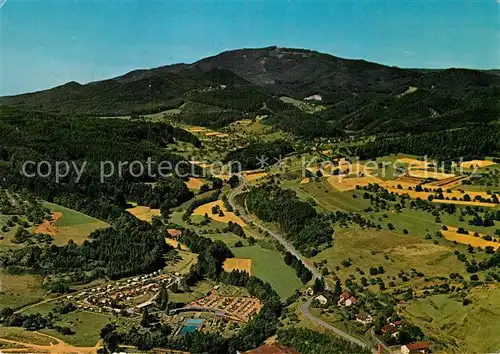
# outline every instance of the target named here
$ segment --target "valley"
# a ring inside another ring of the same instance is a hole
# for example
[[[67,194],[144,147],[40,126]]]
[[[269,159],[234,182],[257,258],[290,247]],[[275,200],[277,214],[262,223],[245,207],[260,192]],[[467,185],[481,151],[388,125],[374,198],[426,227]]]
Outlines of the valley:
[[[0,349],[6,352],[116,352],[229,353],[256,348],[270,339],[298,347],[312,348],[310,338],[318,338],[326,354],[332,345],[339,353],[396,353],[404,346],[423,342],[434,353],[495,352],[500,346],[491,323],[498,323],[500,278],[500,183],[499,76],[484,71],[459,69],[430,70],[404,69],[340,58],[307,50],[270,47],[231,51],[190,64],[147,70],[85,85],[74,82],[41,92],[0,98]],[[80,176],[70,171],[64,176],[21,173],[25,161],[44,161],[51,167],[61,160],[87,166]],[[114,170],[103,178],[103,160]],[[255,66],[257,60],[269,69],[263,72]],[[113,168],[127,164],[126,171]]]

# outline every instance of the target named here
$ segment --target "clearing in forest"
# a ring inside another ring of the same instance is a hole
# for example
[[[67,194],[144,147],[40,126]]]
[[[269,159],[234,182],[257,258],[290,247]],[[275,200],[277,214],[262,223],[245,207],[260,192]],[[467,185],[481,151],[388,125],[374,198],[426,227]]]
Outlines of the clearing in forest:
[[[238,224],[243,227],[248,226],[242,219],[237,216],[232,212],[227,211],[224,204],[221,200],[216,200],[218,201],[211,202],[203,205],[199,207],[194,210],[193,215],[203,216],[206,214],[212,219],[219,222],[227,223],[231,221]],[[212,207],[218,206],[221,211],[222,211],[223,215],[215,214],[212,213]]]
[[[223,266],[224,271],[228,272],[232,272],[234,270],[244,271],[248,273],[250,275],[252,275],[252,260],[250,259],[238,258],[227,258],[224,263]]]
[[[55,204],[47,202],[43,204],[52,212],[53,221],[46,221],[37,227],[35,232],[40,233],[46,233],[51,235],[54,239],[53,243],[57,245],[66,245],[70,239],[78,244],[82,244],[94,230],[105,228],[109,226],[107,223],[77,211]]]
[[[185,181],[186,186],[190,189],[195,190],[199,190],[204,183],[202,179],[196,178],[191,177],[186,183]]]
[[[151,209],[150,207],[144,206],[137,206],[133,208],[126,209],[128,212],[136,217],[140,220],[151,222],[153,216],[157,216],[161,215],[160,209]]]
[[[440,230],[444,238],[450,241],[455,241],[466,245],[470,245],[474,247],[480,247],[484,248],[487,246],[492,246],[496,251],[500,246],[500,242],[490,241],[481,238],[485,235],[481,233],[477,233],[478,236],[475,236],[474,233],[469,231],[469,234],[458,233],[456,227],[448,226],[447,229],[449,230]]]

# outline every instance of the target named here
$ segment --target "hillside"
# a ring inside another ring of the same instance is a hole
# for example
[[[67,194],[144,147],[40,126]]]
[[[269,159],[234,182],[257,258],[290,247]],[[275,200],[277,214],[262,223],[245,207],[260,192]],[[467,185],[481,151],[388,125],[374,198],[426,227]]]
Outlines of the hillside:
[[[308,50],[273,47],[256,49],[242,49],[229,51],[189,64],[177,64],[146,70],[137,70],[115,78],[83,85],[73,82],[45,91],[0,98],[0,103],[27,109],[66,114],[109,116],[153,113],[179,107],[186,102],[201,104],[207,109],[182,111],[181,119],[186,123],[218,128],[242,118],[265,114],[269,116],[268,123],[299,136],[338,136],[341,130],[368,134],[405,133],[413,134],[452,129],[465,125],[489,122],[500,117],[500,78],[495,70],[485,71],[458,69],[434,70],[402,69],[359,60],[345,59]],[[283,96],[302,101],[314,95],[308,102],[312,108],[321,100],[321,110],[310,109],[302,114],[298,108],[277,99]],[[307,126],[314,127],[311,133]],[[323,124],[328,129],[320,129]]]

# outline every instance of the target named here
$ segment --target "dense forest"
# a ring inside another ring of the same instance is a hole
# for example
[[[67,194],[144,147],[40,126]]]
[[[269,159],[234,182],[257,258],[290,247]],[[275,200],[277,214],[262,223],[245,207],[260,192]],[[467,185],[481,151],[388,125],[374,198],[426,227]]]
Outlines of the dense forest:
[[[319,248],[332,245],[333,240],[332,236],[334,231],[330,225],[330,221],[327,215],[318,214],[314,208],[306,202],[300,201],[294,192],[290,190],[284,190],[273,184],[268,184],[258,187],[252,187],[246,196],[246,204],[250,212],[258,216],[261,220],[278,223],[281,229],[289,238],[292,242],[295,248],[307,255],[311,255],[318,252]]]
[[[457,160],[463,157],[464,160],[483,158],[486,156],[500,156],[500,125],[496,123],[489,124],[481,124],[470,127],[441,132],[433,132],[404,136],[390,137],[386,138],[382,137],[378,137],[373,141],[359,147],[357,153],[361,159],[367,159],[399,152],[425,156],[425,155],[442,160]]]

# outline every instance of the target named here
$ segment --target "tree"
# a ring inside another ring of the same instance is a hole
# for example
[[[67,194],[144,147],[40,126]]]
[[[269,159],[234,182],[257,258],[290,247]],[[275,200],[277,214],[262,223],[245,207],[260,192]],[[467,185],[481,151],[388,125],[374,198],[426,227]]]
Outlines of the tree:
[[[337,279],[335,285],[334,295],[337,297],[342,293],[342,285],[340,279]]]
[[[151,317],[150,319],[149,311],[147,307],[145,307],[143,311],[142,318],[140,323],[142,327],[148,327],[150,323]]]
[[[233,175],[229,178],[228,182],[232,189],[238,186],[240,181],[237,175]]]
[[[156,299],[156,304],[158,308],[162,310],[166,310],[167,309],[168,301],[168,291],[163,283],[160,288],[159,293]]]
[[[323,278],[316,278],[314,283],[312,287],[312,291],[313,290],[315,294],[323,292],[325,289],[325,283]]]
[[[248,242],[250,246],[254,245],[256,242],[255,238],[252,236],[251,235],[248,239]]]

